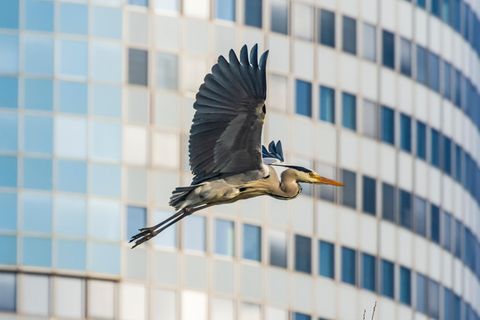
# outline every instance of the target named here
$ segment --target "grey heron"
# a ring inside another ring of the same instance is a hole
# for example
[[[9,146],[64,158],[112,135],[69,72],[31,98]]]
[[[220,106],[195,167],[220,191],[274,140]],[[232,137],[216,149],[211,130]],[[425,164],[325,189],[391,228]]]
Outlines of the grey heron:
[[[178,187],[172,193],[169,204],[176,209],[176,213],[158,224],[151,227],[141,228],[139,233],[133,236],[129,242],[134,242],[133,248],[151,239],[170,226],[196,211],[204,209],[210,206],[234,202],[238,200],[266,195],[285,200],[296,198],[301,191],[300,183],[324,184],[342,187],[342,183],[321,176],[312,170],[299,166],[285,164],[281,142],[271,142],[267,148],[261,145],[262,129],[266,113],[266,67],[268,51],[264,52],[258,61],[256,45],[251,49],[249,57],[246,45],[241,48],[239,60],[234,50],[229,51],[228,62],[222,55],[206,77],[198,92],[193,106],[196,111],[193,118],[189,140],[189,150],[190,166],[194,177],[190,186]],[[275,169],[282,168],[280,176]]]

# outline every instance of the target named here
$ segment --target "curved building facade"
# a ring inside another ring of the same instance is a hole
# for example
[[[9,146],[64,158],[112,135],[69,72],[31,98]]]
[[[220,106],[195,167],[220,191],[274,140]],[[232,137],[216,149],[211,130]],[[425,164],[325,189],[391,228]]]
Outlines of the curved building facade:
[[[0,319],[29,319],[294,320],[345,320],[369,318],[375,303],[377,319],[480,319],[480,0],[161,0],[1,0],[0,5]],[[257,43],[262,50],[269,49],[267,117],[263,141],[282,139],[288,161],[311,167],[325,176],[345,181],[344,189],[304,186],[304,194],[289,202],[264,197],[211,208],[188,218],[142,247],[131,250],[127,240],[140,227],[150,225],[173,213],[167,201],[174,186],[190,184],[187,147],[195,93],[219,54]]]

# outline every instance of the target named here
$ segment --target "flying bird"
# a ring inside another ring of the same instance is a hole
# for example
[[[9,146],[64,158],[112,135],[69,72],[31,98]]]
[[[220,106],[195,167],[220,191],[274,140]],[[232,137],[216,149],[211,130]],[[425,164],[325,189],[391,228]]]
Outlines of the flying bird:
[[[190,128],[189,147],[190,168],[194,176],[191,186],[177,187],[172,193],[169,204],[176,209],[176,213],[156,225],[139,229],[140,232],[132,237],[130,242],[134,242],[133,248],[151,239],[173,224],[197,211],[213,206],[264,195],[268,195],[278,199],[287,200],[295,198],[302,190],[299,183],[324,184],[342,187],[342,183],[323,177],[310,169],[285,163],[281,141],[272,142],[266,147],[261,144],[262,129],[266,113],[266,67],[268,51],[264,52],[258,61],[257,53],[258,49],[255,44],[248,55],[247,47],[243,46],[240,51],[240,60],[232,49],[229,53],[228,61],[221,55],[204,80],[196,96],[196,100],[193,106],[196,111]],[[277,171],[283,170],[280,175]]]

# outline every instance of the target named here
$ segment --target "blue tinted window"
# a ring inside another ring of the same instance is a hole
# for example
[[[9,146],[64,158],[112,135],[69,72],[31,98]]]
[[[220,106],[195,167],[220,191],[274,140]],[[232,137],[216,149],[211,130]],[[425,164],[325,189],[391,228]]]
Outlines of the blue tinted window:
[[[418,6],[424,9],[426,8],[426,0],[416,0],[417,6]]]
[[[400,146],[403,151],[407,152],[411,152],[412,147],[411,146],[411,135],[412,137],[411,129],[412,131],[411,124],[411,118],[405,114],[401,114],[400,119],[400,124],[401,128],[400,133],[401,134],[400,141]]]
[[[90,183],[90,187],[92,192],[97,195],[110,196],[115,197],[120,195],[121,183],[121,171],[120,167],[115,165],[99,164],[94,164],[91,166]]]
[[[262,0],[245,0],[245,24],[249,26],[257,27],[261,28],[262,26]]]
[[[327,10],[321,9],[320,12],[320,19],[319,24],[320,22],[319,42],[324,45],[332,47],[335,47],[335,13]]]
[[[0,312],[16,312],[16,291],[17,293],[16,284],[16,280],[15,273],[6,273],[2,272],[0,275],[0,292],[3,292],[0,296]]]
[[[140,228],[146,227],[147,217],[147,213],[146,208],[130,206],[128,206],[127,209],[127,222],[126,239],[129,240],[133,235],[137,234]]]
[[[37,116],[25,116],[24,123],[24,147],[26,152],[40,153],[44,153],[51,154],[53,149],[53,122],[51,117]]]
[[[14,236],[4,236],[0,235],[0,264],[11,265],[13,265],[17,263],[17,244],[16,237]]]
[[[224,0],[222,1],[217,1],[215,2],[216,6],[216,17],[220,19],[232,21],[235,21],[235,15],[236,1],[234,0]]]
[[[86,34],[88,31],[88,9],[86,5],[71,3],[61,3],[59,8],[60,12],[60,31],[65,33],[82,34]]]
[[[395,142],[395,114],[393,110],[393,109],[383,106],[382,105],[381,114],[381,135],[382,141],[386,142],[390,144],[394,144]]]
[[[0,2],[0,28],[4,28],[17,29],[19,24],[19,0],[5,0]]]
[[[421,83],[426,85],[427,83],[427,55],[426,50],[422,47],[417,45],[416,48],[417,57],[416,62],[417,69],[416,79]]]
[[[404,75],[408,77],[410,77],[412,73],[412,68],[411,64],[412,60],[412,47],[411,42],[403,38],[401,38],[400,45],[400,72]]]
[[[55,202],[55,233],[63,236],[72,237],[85,237],[86,233],[86,220],[87,222],[86,213],[87,209],[85,200],[81,197],[67,196],[58,196]]]
[[[285,268],[287,267],[287,238],[285,233],[277,231],[270,231],[269,236],[269,257],[270,265]]]
[[[451,228],[452,230],[451,221],[452,220],[450,214],[449,214],[445,212],[442,215],[442,220],[441,224],[442,228],[442,243],[443,247],[447,250],[451,250]]]
[[[295,311],[292,315],[292,320],[311,320],[311,317],[308,315],[302,313],[296,312]]]
[[[434,242],[439,243],[440,241],[440,216],[439,207],[436,206],[432,204],[430,208],[430,215],[431,219],[430,220],[430,232],[431,238]]]
[[[417,273],[416,276],[416,309],[420,312],[427,314],[427,279],[422,275]]]
[[[304,81],[300,80],[296,80],[296,113],[302,115],[306,116],[311,117],[312,112],[311,105],[312,98],[311,87],[311,83]]]
[[[130,48],[128,52],[128,80],[130,84],[140,85],[147,86],[148,84],[148,53],[146,50],[134,49]]]
[[[167,248],[175,248],[177,245],[176,235],[177,233],[177,229],[176,225],[173,225],[168,228],[160,233],[157,237],[154,238],[154,242],[156,246]],[[174,213],[170,212],[160,211],[156,211],[154,214],[154,219],[155,223],[162,221],[170,217]],[[198,247],[202,245],[201,243],[197,243],[196,246]]]
[[[363,204],[362,208],[364,212],[374,215],[375,215],[376,211],[376,183],[375,179],[365,176],[363,176],[363,195],[362,199]]]
[[[356,98],[355,96],[348,93],[343,92],[342,95],[342,123],[343,127],[353,130],[356,130]]]
[[[389,297],[393,299],[395,290],[394,289],[394,264],[391,262],[382,259],[382,275],[381,294],[385,296]]]
[[[88,208],[88,236],[96,239],[113,240],[111,241],[119,240],[121,231],[120,226],[120,214],[121,208],[119,203],[112,201],[95,199],[89,201]]]
[[[15,157],[1,156],[0,157],[0,186],[5,187],[16,187],[17,185],[17,160]]]
[[[62,191],[73,192],[85,193],[87,184],[87,170],[86,163],[81,161],[69,160],[60,160],[57,165],[56,184],[56,188]]]
[[[111,274],[120,274],[120,248],[118,244],[96,243],[94,242],[93,244],[89,244],[88,253],[89,251],[88,268],[89,270],[95,272]]]
[[[462,150],[460,146],[459,145],[455,145],[455,177],[459,182],[462,178]]]
[[[416,130],[417,142],[416,146],[417,152],[417,157],[422,158],[420,159],[426,160],[426,126],[424,123],[417,121],[416,126]]]
[[[28,36],[23,37],[24,49],[24,71],[29,74],[34,75],[44,75],[48,76],[53,74],[53,59],[54,43],[52,37],[40,36],[37,35],[33,36],[28,35]]]
[[[61,111],[70,113],[83,114],[87,113],[87,107],[88,99],[87,90],[87,86],[85,83],[73,82],[61,81],[59,87],[60,93],[59,102]]]
[[[22,253],[23,260],[23,264],[32,266],[45,267],[50,267],[52,258],[51,245],[51,240],[48,238],[26,237],[23,240],[23,255]]]
[[[343,15],[342,20],[342,26],[343,24],[342,33],[342,48],[344,52],[350,53],[355,55],[356,53],[356,20],[352,18]]]
[[[2,192],[0,195],[0,208],[2,208],[2,213],[0,216],[0,231],[12,231],[16,229],[17,225],[17,198],[15,193],[6,193]]]
[[[445,172],[446,173],[450,175],[452,174],[452,163],[451,165],[452,159],[452,146],[451,139],[445,136],[443,138],[443,168]]]
[[[394,34],[383,29],[382,34],[382,58],[383,66],[393,69],[395,68],[395,39]]]
[[[368,60],[374,62],[376,61],[377,49],[376,33],[377,31],[375,26],[364,22],[363,27],[363,57]]]
[[[61,75],[82,77],[86,77],[88,72],[88,56],[87,43],[84,41],[80,41],[62,40],[59,45],[60,55],[59,60],[59,69]]]
[[[52,187],[52,164],[51,160],[47,159],[31,158],[25,158],[23,163],[24,171],[24,187],[28,188],[50,190]]]
[[[128,0],[128,3],[132,5],[143,6],[147,7],[148,5],[148,0]]]
[[[288,1],[284,0],[270,0],[271,10],[271,31],[284,34],[288,34]]]
[[[335,274],[334,244],[329,242],[319,240],[319,275],[333,279]]]
[[[311,261],[312,263],[311,254],[311,240],[310,238],[298,235],[295,235],[295,270],[300,272],[311,273]]]
[[[46,31],[53,31],[54,13],[54,0],[24,0],[25,12],[25,24],[26,28],[31,30]]]
[[[427,215],[426,211],[427,209],[425,200],[418,197],[415,197],[414,210],[415,210],[414,215],[415,223],[414,221],[415,232],[420,235],[425,236],[426,236],[426,223],[427,223],[426,219]]]
[[[50,196],[44,194],[36,193],[23,193],[21,199],[22,199],[23,213],[23,230],[29,232],[50,233],[52,229],[52,201]]]
[[[400,296],[399,298],[401,303],[408,305],[412,304],[411,303],[411,273],[409,269],[402,266],[401,268],[400,266]]]
[[[431,0],[431,11],[433,14],[439,18],[441,18],[441,12],[440,1],[444,2],[441,0]]]
[[[261,247],[261,238],[262,234],[261,232],[261,228],[257,226],[247,224],[243,224],[243,258],[257,261],[261,261],[261,254],[262,256]]]
[[[216,219],[215,224],[215,253],[220,255],[233,256],[234,254],[234,222],[220,219]]]
[[[123,58],[123,49],[120,45],[100,42],[93,42],[90,47],[91,59],[90,63],[91,67],[90,75],[95,80],[106,82],[115,82],[120,83],[123,78],[122,72]]]
[[[429,76],[428,74],[429,86],[430,88],[435,91],[440,92],[440,87],[439,83],[440,79],[439,62],[439,57],[433,53],[429,52],[428,59],[428,68]]]
[[[451,66],[448,62],[444,61],[443,64],[443,93],[445,98],[450,100],[452,96],[451,91],[451,84],[452,86],[451,79],[452,76],[451,71]]]
[[[56,267],[64,269],[77,270],[86,270],[86,245],[84,241],[72,240],[58,240],[55,247],[56,249]]]
[[[93,7],[92,16],[92,31],[91,31],[94,36],[111,38],[120,39],[122,35],[122,11],[116,8],[100,7]]]
[[[18,143],[17,132],[18,128],[17,127],[17,115],[12,113],[0,113],[0,151],[4,151],[8,152],[17,150]]]
[[[346,283],[354,285],[356,284],[356,251],[352,249],[344,247],[342,247],[341,252],[342,257],[341,270],[341,280]]]
[[[206,229],[205,222],[205,217],[197,216],[192,215],[184,220],[184,248],[190,250],[202,252],[206,251],[206,243],[205,245],[206,240],[205,227]]]
[[[429,280],[428,283],[428,314],[434,319],[439,319],[439,309],[440,291],[439,284],[433,280]]]
[[[101,160],[120,160],[121,154],[122,135],[121,128],[119,123],[102,122],[98,121],[93,121],[91,128],[90,143],[90,154],[93,158]]]
[[[412,229],[412,197],[410,193],[406,191],[402,190],[400,190],[400,224],[404,227],[408,229]]]
[[[362,255],[362,273],[361,284],[362,288],[375,292],[376,288],[376,259],[374,256],[364,253]]]
[[[0,77],[0,108],[17,108],[18,92],[18,83],[17,78],[9,77]]]
[[[24,86],[25,94],[25,108],[29,109],[42,110],[52,110],[53,102],[53,84],[51,80],[37,79],[25,79],[25,88]]]
[[[18,36],[14,35],[10,35],[0,34],[0,73],[17,73],[19,66],[19,53],[18,55],[19,49],[19,45]]]
[[[118,117],[121,115],[121,101],[122,91],[120,87],[111,85],[102,85],[96,84],[91,87],[92,89],[91,100],[91,107],[94,114],[103,116]]]
[[[320,86],[320,119],[327,122],[335,123],[335,89],[323,86]]]
[[[440,141],[439,132],[431,127],[431,141],[430,158],[431,164],[437,167],[441,166],[440,165]]]
[[[341,203],[346,206],[355,209],[356,207],[356,173],[348,170],[342,170],[342,181],[343,181],[345,185],[341,190],[341,197],[342,201]]]

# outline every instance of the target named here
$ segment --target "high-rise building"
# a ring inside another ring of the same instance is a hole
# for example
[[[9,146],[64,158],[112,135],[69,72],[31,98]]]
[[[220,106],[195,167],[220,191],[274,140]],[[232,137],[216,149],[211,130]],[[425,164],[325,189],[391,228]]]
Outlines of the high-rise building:
[[[347,320],[369,318],[376,301],[375,319],[413,319],[480,320],[480,0],[63,0],[0,0],[0,319],[62,319],[261,320]],[[167,201],[174,186],[189,184],[188,135],[196,91],[218,55],[257,43],[261,50],[269,49],[267,118],[263,141],[282,140],[287,160],[345,182],[344,189],[304,186],[302,195],[290,202],[263,197],[211,208],[190,217],[133,251],[127,241],[140,227],[151,225],[173,213]]]

